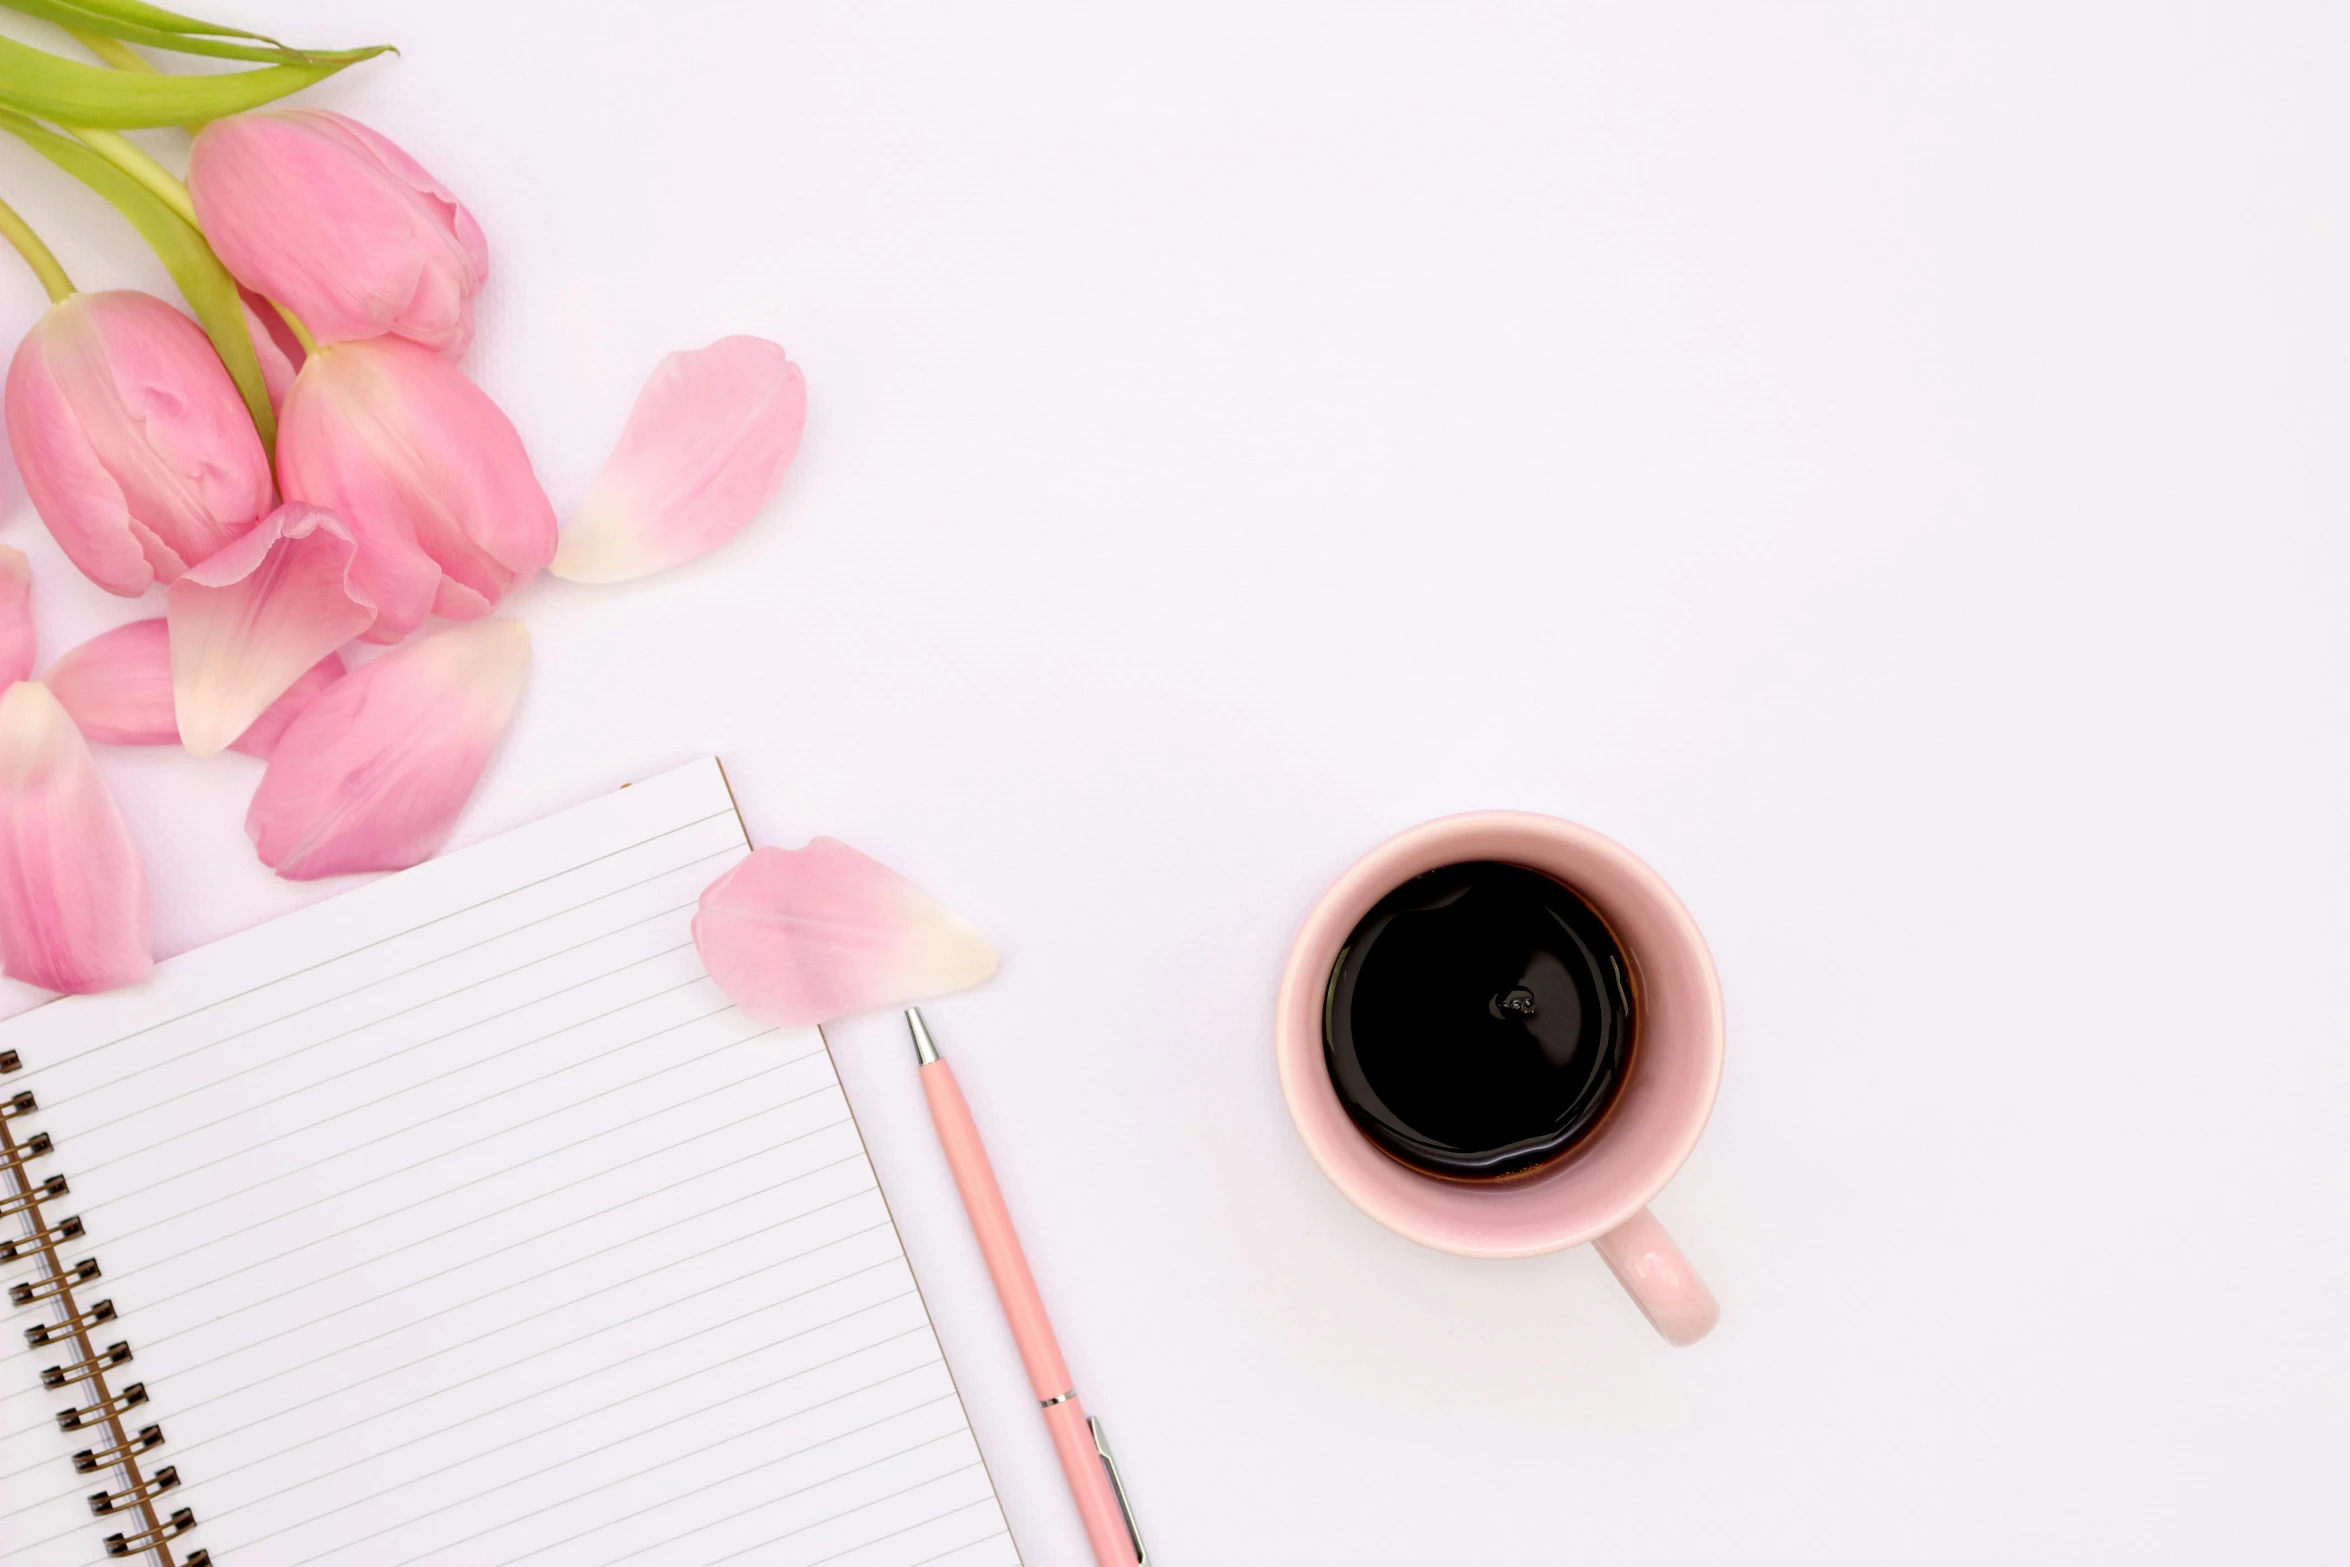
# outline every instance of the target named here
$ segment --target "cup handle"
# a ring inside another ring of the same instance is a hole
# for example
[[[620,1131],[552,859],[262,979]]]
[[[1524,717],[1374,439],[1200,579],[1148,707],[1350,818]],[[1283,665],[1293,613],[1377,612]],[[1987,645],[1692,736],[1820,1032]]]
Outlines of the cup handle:
[[[1720,1309],[1714,1296],[1652,1213],[1645,1208],[1595,1241],[1596,1249],[1644,1315],[1666,1340],[1677,1347],[1689,1346],[1705,1336],[1717,1323]]]

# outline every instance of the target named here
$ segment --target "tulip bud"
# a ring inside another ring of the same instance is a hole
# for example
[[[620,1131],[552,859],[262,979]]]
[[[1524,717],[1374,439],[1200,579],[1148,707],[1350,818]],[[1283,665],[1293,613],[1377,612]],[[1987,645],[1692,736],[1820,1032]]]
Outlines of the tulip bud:
[[[157,298],[133,291],[74,293],[51,307],[26,335],[9,366],[4,400],[9,443],[30,499],[68,557],[92,580],[116,595],[136,596],[158,581],[170,583],[190,564],[216,554],[272,508],[268,460],[241,398],[206,336],[193,322]]]
[[[350,587],[378,610],[371,640],[395,642],[418,626],[428,612],[466,621],[487,615],[509,591],[549,562],[557,545],[554,515],[514,427],[492,400],[448,362],[397,338],[324,345],[306,360],[284,402],[277,457],[285,498],[333,511],[358,540]]]
[[[391,335],[409,339],[454,359],[462,356],[472,335],[472,300],[487,279],[487,247],[477,222],[450,192],[395,144],[359,123],[332,112],[308,109],[245,114],[214,120],[195,138],[187,181],[202,228],[222,262],[239,282],[290,309],[321,344]]]

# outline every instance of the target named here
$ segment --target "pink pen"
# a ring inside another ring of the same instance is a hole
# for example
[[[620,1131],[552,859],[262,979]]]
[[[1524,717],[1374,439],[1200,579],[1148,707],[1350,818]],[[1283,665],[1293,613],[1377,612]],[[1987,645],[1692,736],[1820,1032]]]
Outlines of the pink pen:
[[[1088,1418],[1083,1411],[975,1123],[950,1066],[942,1061],[918,1008],[906,1012],[920,1066],[919,1072],[934,1124],[1074,1496],[1098,1567],[1150,1567],[1118,1471],[1099,1422]]]

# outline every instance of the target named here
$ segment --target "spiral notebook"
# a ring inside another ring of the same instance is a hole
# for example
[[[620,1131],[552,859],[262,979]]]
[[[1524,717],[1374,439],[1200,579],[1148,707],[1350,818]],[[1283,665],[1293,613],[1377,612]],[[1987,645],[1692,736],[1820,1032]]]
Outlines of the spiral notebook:
[[[725,1002],[697,962],[688,927],[699,891],[748,849],[719,765],[708,759],[162,964],[145,986],[50,1004],[0,1026],[0,1284],[10,1295],[0,1352],[0,1560],[12,1567],[81,1567],[128,1558],[185,1567],[452,1567],[1016,1565],[1019,1557],[820,1033],[760,1029]]]

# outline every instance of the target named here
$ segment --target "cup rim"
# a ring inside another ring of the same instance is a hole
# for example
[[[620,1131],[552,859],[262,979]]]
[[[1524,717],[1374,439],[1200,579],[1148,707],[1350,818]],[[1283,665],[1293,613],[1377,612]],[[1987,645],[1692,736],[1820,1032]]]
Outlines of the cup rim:
[[[1350,865],[1311,908],[1292,943],[1280,986],[1275,1024],[1276,1058],[1290,1117],[1316,1163],[1358,1209],[1410,1239],[1456,1254],[1489,1257],[1533,1256],[1595,1239],[1645,1207],[1683,1165],[1710,1118],[1719,1083],[1725,1031],[1718,976],[1695,920],[1661,877],[1628,849],[1594,830],[1555,817],[1515,811],[1476,811],[1426,821],[1388,838]],[[1621,1107],[1637,1121],[1618,1128],[1614,1109],[1598,1132],[1559,1162],[1531,1174],[1494,1183],[1450,1181],[1405,1167],[1359,1131],[1336,1096],[1325,1065],[1321,1011],[1331,968],[1346,937],[1380,899],[1410,877],[1441,866],[1480,858],[1522,864],[1569,883],[1608,919],[1635,968],[1642,1029]]]

